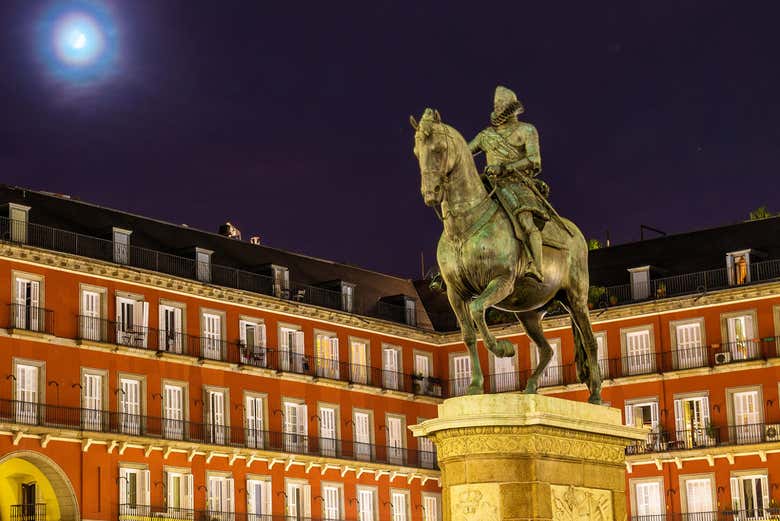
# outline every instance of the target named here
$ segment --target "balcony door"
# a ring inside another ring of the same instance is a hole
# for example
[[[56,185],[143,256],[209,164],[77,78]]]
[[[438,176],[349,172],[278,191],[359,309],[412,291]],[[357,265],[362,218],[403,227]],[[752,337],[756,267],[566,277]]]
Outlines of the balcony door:
[[[16,369],[15,381],[16,389],[16,412],[15,416],[18,423],[33,424],[37,424],[38,420],[39,380],[39,370],[38,366],[17,364]]]
[[[225,411],[225,395],[223,391],[208,390],[206,393],[206,399],[208,408],[207,413],[207,442],[223,445],[227,442],[227,433]]]
[[[245,400],[246,425],[247,431],[246,436],[247,446],[251,448],[264,448],[265,442],[264,424],[263,420],[264,412],[263,398],[258,396],[247,396]]]
[[[308,447],[307,440],[307,408],[305,404],[286,402],[284,404],[284,449],[286,452],[299,453],[305,453]]]
[[[304,356],[304,333],[298,330],[282,327],[280,330],[280,341],[279,364],[281,370],[284,371],[299,373],[304,373],[304,364],[308,371],[308,363],[305,363]]]
[[[216,314],[203,313],[203,328],[202,351],[203,358],[215,360],[220,360],[222,356],[221,342],[222,338],[222,323],[221,316]]]
[[[228,477],[211,475],[207,477],[208,500],[207,498],[208,509],[212,520],[227,521],[231,521],[234,517],[234,480]]]
[[[705,395],[701,397],[693,397],[674,400],[675,412],[675,416],[676,440],[684,444],[684,448],[690,448],[715,445],[716,441],[709,433],[708,429],[710,422],[710,416],[708,399]]]
[[[147,335],[148,313],[149,307],[147,302],[121,297],[117,297],[116,310],[116,339],[118,344],[134,347],[146,347]]]
[[[757,357],[758,353],[758,346],[754,339],[754,333],[753,318],[750,314],[741,316],[731,317],[727,319],[727,329],[729,340],[729,350],[731,354],[732,360],[749,360]]]
[[[385,347],[383,350],[383,386],[388,389],[397,390],[400,388],[399,383],[402,380],[399,378],[400,364],[400,352],[397,348]]]
[[[517,390],[517,374],[515,370],[515,360],[516,355],[512,357],[497,357],[493,355],[493,366],[494,370],[493,379],[493,387],[496,392],[507,392]]]
[[[285,521],[309,521],[311,517],[311,492],[310,485],[299,482],[292,482],[288,481],[286,487],[287,517]]]
[[[635,516],[639,517],[646,516],[660,516],[664,514],[662,503],[661,481],[651,481],[649,482],[635,483],[635,491],[636,509]]]
[[[387,449],[388,453],[387,457],[389,463],[398,464],[404,464],[404,434],[403,423],[401,418],[393,416],[387,416]]]
[[[758,391],[746,391],[732,393],[733,401],[733,406],[734,422],[733,433],[736,439],[737,443],[757,443],[761,441],[763,433],[759,404],[759,396]]]
[[[317,376],[334,379],[339,379],[339,341],[337,337],[328,335],[318,334],[316,337],[316,372]]]
[[[647,374],[655,371],[655,358],[652,350],[649,330],[643,330],[641,331],[634,331],[625,333],[626,349],[626,370],[629,375]]]
[[[737,509],[740,513],[740,517],[748,519],[765,519],[768,513],[766,510],[769,505],[769,485],[767,475],[745,475],[747,476],[733,477],[730,479],[731,485],[732,501],[736,503]]]
[[[38,331],[41,329],[41,321],[44,317],[41,316],[40,302],[40,282],[22,278],[16,278],[16,302],[14,308],[14,328]]]
[[[370,422],[369,414],[364,412],[354,412],[353,416],[354,428],[354,450],[356,458],[360,460],[370,460],[371,456]]]
[[[451,382],[451,394],[454,396],[458,396],[465,395],[471,380],[472,369],[470,357],[467,355],[460,355],[452,358],[453,372],[453,378]]]
[[[270,520],[272,513],[272,494],[270,481],[255,479],[247,479],[247,505],[248,521],[258,521],[266,519]]]
[[[697,520],[705,521],[710,518],[706,514],[710,514],[716,511],[713,504],[713,484],[711,478],[699,478],[695,479],[687,479],[685,482],[686,500],[687,514]]]
[[[369,489],[357,488],[358,502],[358,521],[375,521],[375,509],[374,492]]]
[[[83,396],[82,424],[84,429],[96,431],[102,430],[103,405],[103,379],[102,375],[94,374],[84,374],[82,390]]]
[[[161,305],[159,321],[160,322],[159,341],[159,350],[174,353],[181,353],[183,341],[182,328],[182,309],[173,306]]]
[[[340,488],[333,486],[322,486],[322,492],[323,500],[322,504],[323,510],[323,521],[338,521],[342,519],[341,515],[341,511]]]
[[[183,401],[184,392],[181,386],[165,384],[164,389],[164,435],[166,439],[183,439],[184,435],[184,399]]]
[[[351,341],[351,352],[350,377],[352,382],[362,384],[368,384],[368,349],[366,343],[358,341]]]
[[[320,429],[320,439],[321,455],[335,457],[337,452],[336,410],[332,407],[320,407],[319,411]]]
[[[95,341],[102,341],[101,305],[100,307],[101,297],[99,292],[85,290],[82,293],[82,307],[81,330],[81,335],[83,339]]]
[[[141,431],[141,386],[139,380],[122,378],[120,381],[120,396],[119,400],[120,408],[120,431],[126,434],[138,435]]]
[[[701,324],[697,322],[676,326],[676,336],[677,344],[676,359],[677,369],[683,369],[701,367],[707,365],[707,352],[705,347],[702,342]]]

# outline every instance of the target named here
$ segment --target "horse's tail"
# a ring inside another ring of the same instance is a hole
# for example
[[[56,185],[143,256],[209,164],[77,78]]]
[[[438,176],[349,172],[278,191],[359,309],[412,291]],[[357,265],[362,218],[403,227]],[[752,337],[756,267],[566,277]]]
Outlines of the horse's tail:
[[[575,348],[575,363],[578,377],[580,381],[587,384],[590,380],[590,369],[586,350],[583,337],[576,323],[572,319],[571,324],[573,333]]]

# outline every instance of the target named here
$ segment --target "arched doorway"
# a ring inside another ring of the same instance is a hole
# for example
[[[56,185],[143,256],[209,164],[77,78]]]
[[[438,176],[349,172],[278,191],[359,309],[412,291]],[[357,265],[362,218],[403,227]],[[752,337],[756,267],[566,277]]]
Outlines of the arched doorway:
[[[53,460],[42,454],[33,451],[21,450],[4,455],[0,460],[0,518],[24,521],[33,521],[42,517],[41,512],[46,512],[46,518],[64,521],[76,521],[80,519],[79,510],[75,492],[66,474]]]

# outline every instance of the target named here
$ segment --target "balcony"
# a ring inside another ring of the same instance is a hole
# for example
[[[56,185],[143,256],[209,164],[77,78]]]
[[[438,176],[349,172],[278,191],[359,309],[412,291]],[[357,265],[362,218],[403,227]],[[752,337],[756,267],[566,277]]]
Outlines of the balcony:
[[[0,240],[33,246],[40,248],[153,271],[177,277],[208,282],[213,284],[270,296],[348,313],[382,319],[415,326],[420,323],[419,314],[423,312],[418,305],[412,313],[403,306],[398,306],[384,302],[370,302],[360,296],[356,288],[351,296],[346,297],[342,292],[321,287],[293,282],[284,287],[274,283],[273,277],[235,268],[212,264],[199,263],[194,259],[134,246],[128,246],[108,240],[32,223],[11,220],[0,216]],[[24,228],[24,233],[15,233]]]
[[[420,468],[438,469],[435,453],[387,446],[369,444],[339,439],[245,428],[241,426],[231,426],[176,420],[117,412],[51,405],[0,399],[0,421],[8,423],[45,426],[60,429],[110,433],[159,439],[203,443],[238,448],[260,449],[281,452],[398,465]]]
[[[292,515],[275,515],[253,514],[242,512],[229,512],[217,510],[203,510],[174,508],[158,505],[121,504],[118,505],[119,521],[348,521],[344,518],[333,518],[307,517]]]
[[[53,334],[53,330],[54,314],[52,310],[21,304],[12,303],[8,305],[9,309],[9,319],[8,328],[31,331],[42,333]]]
[[[777,520],[780,516],[780,509],[773,507],[759,507],[748,510],[709,512],[681,513],[670,513],[653,515],[631,516],[630,521],[748,521]]]
[[[10,505],[10,521],[47,521],[47,511],[45,503],[31,503],[29,504],[24,504]]]
[[[753,424],[718,426],[709,426],[705,428],[654,433],[650,434],[647,441],[638,442],[628,447],[626,451],[627,455],[649,454],[685,450],[703,449],[711,447],[730,446],[780,442],[780,424],[772,423],[757,423]]]

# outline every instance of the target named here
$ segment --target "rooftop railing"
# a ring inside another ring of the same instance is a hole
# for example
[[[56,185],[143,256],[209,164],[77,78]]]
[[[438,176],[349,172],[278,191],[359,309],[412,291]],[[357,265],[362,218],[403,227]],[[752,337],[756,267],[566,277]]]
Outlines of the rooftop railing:
[[[224,425],[84,408],[62,406],[12,400],[0,399],[0,421],[14,424],[35,425],[74,430],[110,433],[233,447],[260,449],[286,453],[300,454],[431,469],[437,468],[436,453],[411,449],[294,433],[247,428],[243,426]]]
[[[209,263],[199,263],[193,258],[184,257],[136,246],[119,244],[112,241],[28,222],[13,220],[0,216],[0,240],[24,244],[49,250],[72,254],[175,276],[266,295],[297,302],[415,326],[424,323],[421,319],[424,312],[418,302],[413,311],[402,306],[380,301],[369,302],[361,298],[357,287],[352,295],[313,285],[304,284],[293,281],[285,285],[277,284],[273,277],[241,269]]]

